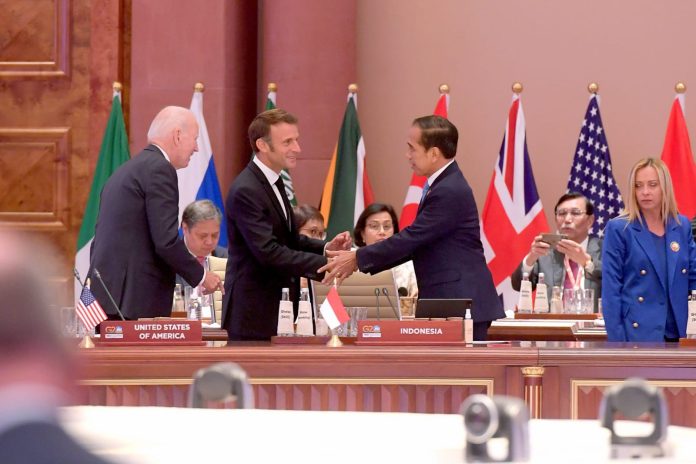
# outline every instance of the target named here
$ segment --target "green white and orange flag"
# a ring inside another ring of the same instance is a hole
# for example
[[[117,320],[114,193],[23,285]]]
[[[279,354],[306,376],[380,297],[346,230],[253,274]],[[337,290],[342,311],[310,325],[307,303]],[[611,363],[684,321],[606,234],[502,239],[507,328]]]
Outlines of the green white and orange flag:
[[[128,141],[121,104],[120,84],[115,84],[111,112],[105,130],[88,200],[77,240],[77,250],[75,260],[75,267],[82,279],[86,278],[90,263],[90,248],[94,237],[100,202],[100,196],[103,188],[110,176],[124,163],[130,158]],[[74,296],[76,303],[81,293],[81,286],[76,280]]]
[[[350,85],[347,104],[337,144],[332,156],[321,199],[320,209],[327,223],[327,237],[332,238],[340,232],[352,230],[359,216],[367,205],[373,202],[374,198],[368,177],[366,166],[366,156],[365,147],[359,124],[357,110],[357,86]]]
[[[283,180],[286,194],[292,206],[297,206],[297,201],[292,180],[289,172],[285,169],[281,171],[280,176]],[[269,83],[268,86],[267,102],[266,100],[265,110],[275,109],[277,106],[276,102],[277,92],[277,85],[274,83]]]

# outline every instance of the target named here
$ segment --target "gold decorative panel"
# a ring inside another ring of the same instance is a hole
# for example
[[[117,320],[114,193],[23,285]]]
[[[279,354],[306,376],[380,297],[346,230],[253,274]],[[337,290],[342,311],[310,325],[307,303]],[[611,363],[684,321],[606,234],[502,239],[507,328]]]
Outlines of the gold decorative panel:
[[[0,128],[0,170],[2,177],[0,184],[0,221],[7,225],[25,230],[66,230],[68,225],[69,193],[69,128],[40,128],[18,129]]]
[[[692,410],[692,406],[696,400],[696,380],[647,380],[650,384],[661,388],[667,402],[670,424],[683,426],[696,427],[696,417],[688,412]],[[574,378],[571,382],[571,419],[594,419],[598,417],[599,408],[605,389],[614,385],[621,384],[621,380],[586,379],[578,380]]]
[[[70,0],[33,0],[20,2],[9,0],[0,0],[0,72],[0,77],[63,76],[69,75]]]

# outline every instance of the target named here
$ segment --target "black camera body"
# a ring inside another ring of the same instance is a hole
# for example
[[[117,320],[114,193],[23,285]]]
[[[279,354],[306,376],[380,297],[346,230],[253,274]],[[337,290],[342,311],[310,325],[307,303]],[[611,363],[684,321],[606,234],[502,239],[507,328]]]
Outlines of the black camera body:
[[[466,462],[494,462],[525,461],[529,460],[529,434],[528,430],[529,414],[527,407],[521,399],[507,396],[495,396],[491,397],[481,394],[476,394],[467,398],[462,405],[460,412],[463,416],[466,433]],[[491,439],[505,439],[508,447],[504,453],[491,453],[489,447]]]

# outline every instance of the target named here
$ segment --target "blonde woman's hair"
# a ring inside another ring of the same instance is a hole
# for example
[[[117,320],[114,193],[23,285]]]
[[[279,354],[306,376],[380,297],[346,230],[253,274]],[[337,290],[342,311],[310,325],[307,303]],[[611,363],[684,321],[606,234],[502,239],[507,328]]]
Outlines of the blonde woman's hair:
[[[636,177],[639,170],[649,167],[653,167],[657,173],[659,183],[662,190],[661,217],[662,221],[666,223],[669,216],[674,218],[679,223],[677,206],[674,194],[673,186],[669,170],[665,163],[658,159],[652,158],[644,158],[637,162],[632,168],[629,178],[629,194],[627,204],[622,216],[627,218],[630,223],[637,220],[642,221],[640,208],[637,201],[636,194]]]

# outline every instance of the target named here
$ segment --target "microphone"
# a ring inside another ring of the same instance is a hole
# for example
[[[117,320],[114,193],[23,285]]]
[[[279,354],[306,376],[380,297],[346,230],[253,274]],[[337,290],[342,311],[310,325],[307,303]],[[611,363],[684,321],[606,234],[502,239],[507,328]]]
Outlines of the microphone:
[[[379,288],[374,288],[374,292],[376,299],[377,319],[377,320],[381,320],[380,315],[380,300],[379,295],[380,297],[380,292]]]
[[[121,319],[121,320],[125,321],[126,320],[115,301],[114,300],[110,292],[106,286],[103,280],[99,271],[95,268],[94,269],[94,273],[98,280],[100,281],[101,285],[105,291],[113,306],[116,310]]]
[[[383,286],[382,291],[382,293],[387,299],[395,315],[398,320],[401,320],[400,313],[396,308],[393,303],[391,299],[387,288]]]

